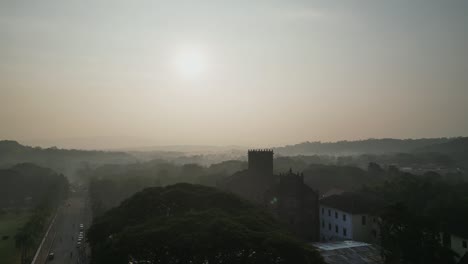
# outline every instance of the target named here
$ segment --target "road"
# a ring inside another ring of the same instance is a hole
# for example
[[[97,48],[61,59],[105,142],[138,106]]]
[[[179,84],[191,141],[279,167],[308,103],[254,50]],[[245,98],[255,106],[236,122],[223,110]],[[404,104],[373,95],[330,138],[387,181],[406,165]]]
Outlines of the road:
[[[71,193],[69,199],[58,209],[56,218],[50,230],[40,251],[38,258],[34,264],[56,263],[65,264],[87,264],[89,256],[89,248],[87,248],[86,243],[82,248],[77,248],[77,242],[80,224],[83,224],[85,229],[84,234],[91,223],[91,216],[87,193],[83,191],[78,191],[80,192]],[[47,257],[51,251],[54,253],[54,260],[48,260]]]

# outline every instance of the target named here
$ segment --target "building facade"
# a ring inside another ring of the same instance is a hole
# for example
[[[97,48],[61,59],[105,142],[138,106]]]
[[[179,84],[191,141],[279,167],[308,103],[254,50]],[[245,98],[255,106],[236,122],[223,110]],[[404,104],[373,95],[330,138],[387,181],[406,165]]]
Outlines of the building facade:
[[[320,233],[321,241],[330,241],[349,240],[353,240],[353,215],[338,209],[322,205],[320,205]]]
[[[278,219],[286,225],[290,231],[303,238],[310,241],[319,241],[319,216],[318,212],[319,200],[318,193],[314,191],[304,183],[304,174],[294,173],[291,170],[287,173],[279,175],[279,182],[270,188],[265,195],[266,200],[266,204]]]
[[[457,260],[464,258],[468,260],[468,238],[464,238],[463,236],[454,234],[446,233],[441,233],[441,240],[444,246],[449,248],[453,251],[458,254]]]
[[[373,206],[369,204],[368,198],[360,197],[357,194],[345,193],[341,195],[334,195],[320,200],[319,216],[320,220],[320,237],[321,241],[337,241],[352,240],[365,242],[375,244],[379,244],[380,229],[379,228],[379,218],[373,215],[372,213]]]

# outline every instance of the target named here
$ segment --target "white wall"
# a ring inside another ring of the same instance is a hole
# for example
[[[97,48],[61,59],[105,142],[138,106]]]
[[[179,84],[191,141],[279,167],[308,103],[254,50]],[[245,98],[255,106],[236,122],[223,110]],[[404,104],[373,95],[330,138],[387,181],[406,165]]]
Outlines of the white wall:
[[[352,215],[346,212],[336,209],[321,205],[319,213],[320,215],[320,239],[325,241],[334,240],[353,240],[353,219]],[[345,236],[342,229],[346,229],[346,234]],[[336,226],[338,226],[338,232],[336,232]],[[331,230],[329,230],[329,225],[331,225]],[[329,217],[328,211],[330,211],[330,215]],[[343,215],[345,215],[345,219],[344,221]]]
[[[380,236],[379,219],[371,215],[355,214],[356,215],[323,205],[320,205],[320,209],[319,213],[320,217],[320,238],[322,241],[339,240],[352,240],[365,242],[375,244],[380,244]],[[366,216],[366,224],[362,225],[362,217]],[[346,229],[346,237],[343,233],[344,228]],[[346,220],[343,219],[343,215],[346,215]],[[338,226],[338,234],[336,231],[336,226]],[[329,223],[331,226],[331,230],[329,230]],[[373,230],[375,230],[375,235],[374,237]],[[335,217],[337,213],[339,217]],[[330,216],[328,213],[330,210]]]
[[[451,235],[451,249],[456,252],[459,256],[460,258],[463,257],[464,254],[468,252],[468,246],[467,248],[463,247],[463,241],[468,244],[468,239],[453,235]]]
[[[380,244],[380,230],[378,220],[378,218],[371,215],[363,214],[354,214],[353,217],[353,233],[354,235],[353,240],[365,242],[375,244]],[[364,216],[366,220],[364,225],[362,219]],[[373,230],[375,230],[376,234],[374,237]]]

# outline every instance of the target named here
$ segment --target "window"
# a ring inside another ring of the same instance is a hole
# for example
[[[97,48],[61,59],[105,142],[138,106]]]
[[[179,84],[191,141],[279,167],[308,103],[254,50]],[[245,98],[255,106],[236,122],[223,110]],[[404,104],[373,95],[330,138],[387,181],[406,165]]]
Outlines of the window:
[[[325,222],[322,218],[322,228],[325,228]]]
[[[366,217],[364,214],[362,217],[362,225],[366,225]]]
[[[343,216],[343,221],[346,221],[346,214],[343,214],[342,218]]]
[[[338,233],[338,225],[335,225],[335,232]]]
[[[322,206],[322,216],[324,213],[324,208]]]
[[[377,238],[377,231],[374,229],[372,229],[372,232],[373,238]]]
[[[331,232],[331,223],[328,224],[328,228]]]
[[[466,249],[467,247],[467,241],[465,240],[463,241],[462,242],[462,247]]]
[[[373,217],[373,223],[376,223],[376,219],[377,218]]]
[[[346,238],[347,234],[347,229],[345,228],[343,228],[343,236],[345,236]]]
[[[338,219],[338,214],[335,210],[335,218]]]
[[[328,216],[331,216],[331,212],[329,208],[328,212]]]

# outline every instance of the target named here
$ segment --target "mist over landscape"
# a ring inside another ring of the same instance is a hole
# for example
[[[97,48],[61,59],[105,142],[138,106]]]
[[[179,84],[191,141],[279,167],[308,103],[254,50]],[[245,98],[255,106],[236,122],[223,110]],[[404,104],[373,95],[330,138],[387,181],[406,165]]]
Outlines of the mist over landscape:
[[[336,1],[311,0],[165,1],[87,0],[58,1],[0,0],[0,264],[343,264],[468,264],[468,2],[464,1],[413,0],[378,1],[362,0]]]

